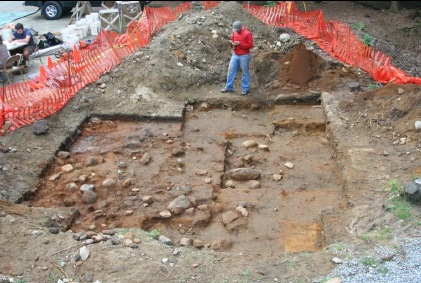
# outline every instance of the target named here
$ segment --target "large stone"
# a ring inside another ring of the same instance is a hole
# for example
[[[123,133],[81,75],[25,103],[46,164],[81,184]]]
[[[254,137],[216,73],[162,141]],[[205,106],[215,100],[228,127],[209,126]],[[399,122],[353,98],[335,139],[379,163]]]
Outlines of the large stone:
[[[415,124],[415,129],[417,130],[421,130],[421,121],[416,121]]]
[[[147,165],[151,160],[151,155],[149,153],[145,153],[139,161],[142,165]]]
[[[52,175],[49,179],[49,180],[54,182],[55,181],[60,178],[61,174],[59,173]]]
[[[248,141],[243,142],[242,146],[245,148],[248,148],[258,146],[258,143],[252,140],[248,140]]]
[[[90,204],[94,203],[97,199],[98,197],[94,191],[88,190],[89,191],[85,191],[82,196],[82,202],[86,204]]]
[[[165,211],[161,211],[159,214],[162,218],[166,219],[171,217],[172,215],[170,211],[166,210]]]
[[[248,168],[236,168],[238,169],[234,169],[228,172],[228,175],[233,179],[239,181],[254,180],[260,178],[261,173],[260,172],[259,170]]]
[[[173,241],[167,237],[162,235],[159,237],[159,241],[167,245],[172,245],[173,243]]]
[[[72,171],[73,171],[74,168],[73,167],[71,164],[69,164],[62,166],[61,169],[63,172],[68,173]]]
[[[107,179],[103,182],[103,186],[107,187],[111,187],[115,185],[116,183],[117,182],[113,179]]]
[[[415,182],[409,182],[411,183],[406,183],[404,187],[405,192],[405,196],[408,201],[417,202],[421,200],[421,189],[420,185]]]
[[[349,86],[351,90],[358,90],[360,86],[360,83],[358,82],[351,82],[347,85]]]
[[[90,254],[90,253],[89,249],[85,246],[84,245],[81,249],[80,247],[80,254],[81,258],[83,261],[87,260]]]
[[[185,154],[185,151],[181,149],[174,149],[171,153],[172,156],[176,157],[181,156]]]
[[[193,245],[193,239],[189,238],[182,238],[180,241],[180,245],[183,246],[189,246]]]
[[[38,135],[43,135],[47,132],[49,128],[46,121],[44,120],[40,120],[33,123],[32,130],[33,134]]]
[[[285,42],[283,43],[290,41],[291,37],[289,34],[285,33],[281,34],[279,38],[281,42]]]
[[[150,204],[154,202],[154,200],[153,196],[145,196],[142,198],[142,202],[145,203]]]
[[[237,213],[233,211],[229,211],[222,214],[222,223],[225,225],[227,225],[234,221],[239,217],[238,213]]]
[[[90,167],[98,165],[98,161],[97,158],[93,157],[89,157],[86,162],[86,166]]]
[[[213,242],[210,247],[213,250],[226,250],[231,248],[233,243],[225,239],[218,239]]]
[[[193,246],[197,248],[199,248],[199,249],[204,247],[204,243],[200,240],[197,239],[193,241]]]
[[[261,188],[261,183],[259,181],[255,180],[251,180],[246,183],[247,188],[252,189],[257,189]]]
[[[91,191],[95,189],[94,185],[92,184],[85,184],[81,186],[80,189],[80,190],[84,192],[87,191]]]
[[[192,205],[190,201],[185,195],[181,195],[171,202],[168,206],[169,211],[176,215],[179,214],[183,213],[186,209],[190,208]]]

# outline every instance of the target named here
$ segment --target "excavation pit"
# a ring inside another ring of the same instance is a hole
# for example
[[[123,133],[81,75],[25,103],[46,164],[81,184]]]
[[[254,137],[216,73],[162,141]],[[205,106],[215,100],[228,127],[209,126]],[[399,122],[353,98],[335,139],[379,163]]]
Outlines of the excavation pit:
[[[45,177],[29,200],[31,206],[44,207],[77,207],[81,213],[70,229],[76,232],[92,230],[98,232],[115,228],[141,228],[147,230],[155,229],[172,240],[176,246],[183,237],[195,239],[212,248],[222,248],[214,243],[224,243],[233,250],[255,253],[318,251],[323,248],[329,236],[325,231],[324,211],[341,211],[343,202],[339,172],[330,143],[326,138],[326,124],[322,109],[319,105],[276,105],[270,108],[233,110],[229,108],[204,106],[187,106],[184,121],[140,121],[116,119],[110,120],[92,119],[83,126],[81,134],[68,149],[69,154],[59,152],[55,163],[46,171]],[[80,189],[93,191],[85,193]]]

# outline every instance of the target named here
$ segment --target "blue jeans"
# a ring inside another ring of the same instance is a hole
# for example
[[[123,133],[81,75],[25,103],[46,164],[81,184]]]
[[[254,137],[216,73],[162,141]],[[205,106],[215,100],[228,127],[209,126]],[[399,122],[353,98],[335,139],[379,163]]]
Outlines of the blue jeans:
[[[250,78],[249,71],[249,67],[251,58],[250,54],[242,55],[237,55],[234,53],[230,61],[228,71],[227,79],[227,83],[225,88],[229,91],[233,91],[234,89],[234,80],[238,71],[238,70],[241,65],[242,73],[242,77],[241,84],[243,92],[248,92],[249,90]]]

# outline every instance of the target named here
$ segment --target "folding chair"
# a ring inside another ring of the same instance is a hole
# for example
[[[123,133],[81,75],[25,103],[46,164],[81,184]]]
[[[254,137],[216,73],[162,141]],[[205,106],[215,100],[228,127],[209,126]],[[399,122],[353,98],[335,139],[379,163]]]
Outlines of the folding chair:
[[[17,54],[8,58],[5,63],[2,71],[2,76],[1,80],[4,86],[5,83],[12,83],[13,81],[15,72],[20,71],[21,75],[22,81],[24,81],[23,73],[22,70],[24,70],[25,66],[19,64],[22,62],[23,56],[22,54]],[[14,66],[11,68],[7,69],[6,66],[14,63],[18,64],[16,65],[18,66]],[[10,80],[9,74],[10,75],[11,74],[12,75],[12,79]]]
[[[99,10],[99,15],[101,23],[101,30],[105,30],[114,29],[118,31],[119,32],[121,32],[121,26],[120,13],[119,9],[113,8],[114,9]],[[105,26],[105,28],[102,27]]]

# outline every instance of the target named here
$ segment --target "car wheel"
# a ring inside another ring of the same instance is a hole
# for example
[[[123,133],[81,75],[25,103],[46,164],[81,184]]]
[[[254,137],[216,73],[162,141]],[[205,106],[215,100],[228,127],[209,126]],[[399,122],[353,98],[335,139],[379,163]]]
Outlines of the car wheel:
[[[58,2],[54,1],[47,1],[43,6],[42,10],[44,17],[48,20],[54,20],[58,19],[62,16],[63,12],[63,10],[61,6]]]

